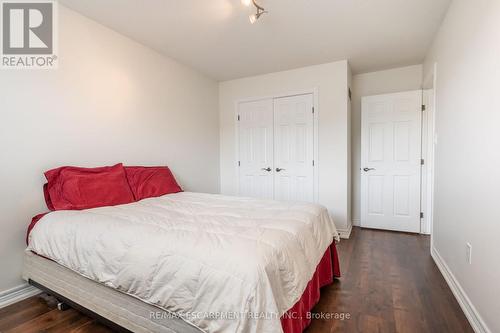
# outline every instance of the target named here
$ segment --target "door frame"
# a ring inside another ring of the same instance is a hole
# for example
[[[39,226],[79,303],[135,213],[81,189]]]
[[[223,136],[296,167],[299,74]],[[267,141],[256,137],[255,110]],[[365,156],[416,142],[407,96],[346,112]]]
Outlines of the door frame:
[[[433,67],[423,81],[423,103],[428,106],[427,121],[422,130],[426,130],[427,138],[427,144],[426,155],[422,157],[427,161],[427,172],[429,177],[425,179],[426,186],[422,188],[422,200],[425,200],[426,204],[423,208],[424,215],[424,220],[422,221],[423,229],[422,233],[427,234],[431,236],[431,247],[433,243],[433,231],[434,209],[435,173],[435,150],[437,142],[437,136],[435,119],[437,110],[437,98],[436,94],[437,84],[437,63],[433,63]]]
[[[236,158],[234,162],[234,166],[237,176],[237,193],[240,194],[240,180],[239,163],[240,159],[239,142],[239,123],[238,118],[239,108],[239,104],[246,102],[251,102],[269,99],[273,100],[277,98],[290,97],[311,94],[313,95],[313,105],[314,109],[313,118],[313,157],[314,161],[313,172],[313,187],[314,203],[319,203],[319,167],[320,163],[319,154],[319,114],[320,110],[319,106],[318,87],[308,89],[291,91],[270,95],[266,95],[242,98],[235,100],[234,105],[235,144],[235,154]]]
[[[434,89],[422,89],[422,104],[425,105],[425,111],[423,111],[422,120],[422,158],[424,161],[421,172],[421,212],[423,212],[424,216],[421,220],[421,234],[430,235],[432,231],[433,209],[434,175],[434,168],[435,154],[434,150],[435,138],[435,106]]]

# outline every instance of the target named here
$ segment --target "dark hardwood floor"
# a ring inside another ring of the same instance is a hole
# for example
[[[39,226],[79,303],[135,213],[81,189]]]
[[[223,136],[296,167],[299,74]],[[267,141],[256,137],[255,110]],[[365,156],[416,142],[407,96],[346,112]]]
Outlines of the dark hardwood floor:
[[[373,332],[413,332],[417,333],[428,332],[445,333],[474,332],[444,279],[430,256],[430,237],[427,236],[354,228],[350,239],[339,244],[339,253],[342,277],[332,285],[324,288],[319,304],[315,307],[314,312],[349,314],[350,319],[338,320],[330,320],[320,319],[313,321],[306,333],[343,332],[353,333],[360,332],[366,333]]]
[[[345,332],[349,333],[364,332],[414,332],[418,333],[427,332],[446,333],[473,332],[458,304],[429,254],[429,237],[423,236],[355,228],[349,240],[343,240],[338,246],[341,264],[342,278],[322,290],[321,300],[314,310],[318,318],[313,321],[306,333]],[[0,310],[0,332],[4,333],[23,332],[21,333],[38,332],[108,333],[112,331],[72,309],[62,312],[57,310],[54,304],[36,296]]]

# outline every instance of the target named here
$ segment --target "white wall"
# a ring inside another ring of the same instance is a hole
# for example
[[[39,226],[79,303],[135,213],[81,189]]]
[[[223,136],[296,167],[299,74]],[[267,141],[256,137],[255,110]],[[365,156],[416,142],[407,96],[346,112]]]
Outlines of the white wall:
[[[413,90],[421,89],[422,80],[422,65],[411,66],[355,75],[353,76],[352,91],[352,188],[352,216],[354,225],[359,225],[360,217],[360,202],[361,172],[360,174],[361,162],[361,98],[365,96]]]
[[[221,193],[231,195],[237,195],[238,176],[236,165],[235,102],[239,100],[249,98],[270,96],[296,92],[314,88],[318,88],[319,144],[319,202],[328,208],[340,230],[346,230],[350,225],[349,217],[350,213],[349,182],[349,119],[347,91],[349,72],[347,60],[332,63],[234,80],[221,82],[219,87],[220,127],[220,135],[221,139],[220,154]]]
[[[435,249],[477,311],[479,326],[482,319],[491,332],[500,332],[500,243],[499,239],[500,231],[500,67],[500,0],[454,0],[425,61],[424,78],[428,76],[437,61],[436,112],[436,126],[437,138],[435,168],[435,193],[433,243]],[[472,265],[466,262],[466,241],[472,244]]]
[[[145,165],[169,165],[182,185],[189,190],[219,192],[219,153],[218,84],[207,78],[60,5],[59,54],[59,68],[55,70],[0,70],[0,147],[1,155],[0,182],[1,186],[0,197],[0,291],[19,285],[26,229],[33,215],[46,211],[42,193],[43,171],[62,165],[100,166],[120,162]]]

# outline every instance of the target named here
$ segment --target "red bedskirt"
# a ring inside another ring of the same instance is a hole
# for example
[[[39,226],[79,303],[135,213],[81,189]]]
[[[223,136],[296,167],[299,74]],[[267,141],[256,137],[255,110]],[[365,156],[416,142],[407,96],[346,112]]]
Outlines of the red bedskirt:
[[[313,277],[308,284],[302,296],[296,304],[281,317],[281,322],[284,333],[302,333],[305,328],[311,323],[311,319],[307,315],[318,302],[320,298],[320,288],[332,283],[334,277],[340,277],[340,270],[337,250],[334,242],[332,243],[325,253],[317,267]]]

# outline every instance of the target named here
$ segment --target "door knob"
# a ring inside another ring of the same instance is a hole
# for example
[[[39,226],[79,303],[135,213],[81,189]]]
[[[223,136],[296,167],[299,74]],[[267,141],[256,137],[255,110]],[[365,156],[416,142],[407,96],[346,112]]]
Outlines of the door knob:
[[[365,167],[364,169],[363,167],[363,171],[368,172],[368,171],[377,170],[374,168],[369,168]]]
[[[262,168],[263,171],[271,172],[269,171],[273,170],[269,167],[265,168]]]
[[[280,172],[286,170],[281,168],[276,168],[276,172]]]

